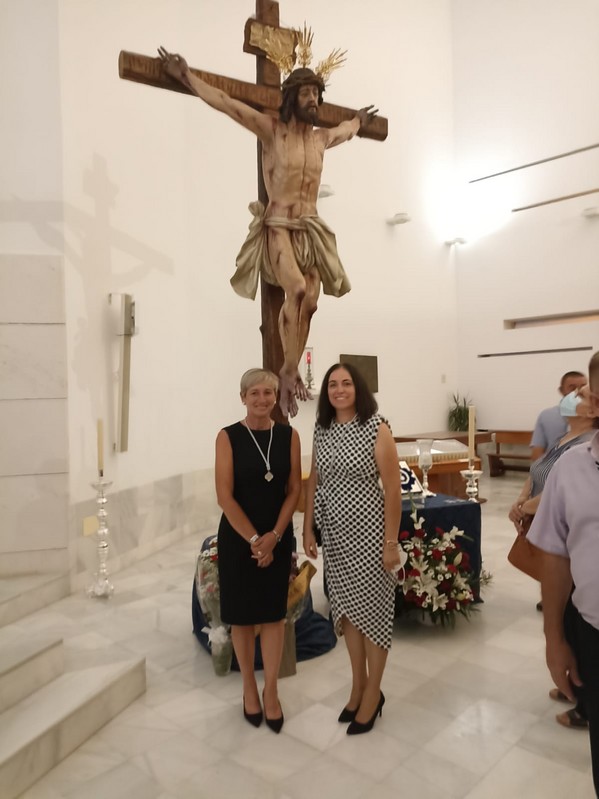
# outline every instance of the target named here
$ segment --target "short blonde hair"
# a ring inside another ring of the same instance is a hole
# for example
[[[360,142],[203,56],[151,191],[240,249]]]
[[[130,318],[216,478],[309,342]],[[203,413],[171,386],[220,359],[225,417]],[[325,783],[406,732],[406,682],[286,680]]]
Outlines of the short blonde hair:
[[[253,368],[246,371],[242,376],[240,382],[240,392],[241,396],[244,396],[250,388],[260,383],[265,383],[271,385],[276,392],[278,388],[279,381],[277,376],[273,373],[271,371],[259,368]]]
[[[589,379],[590,387],[591,391],[595,394],[599,394],[599,350],[591,358],[589,365]]]

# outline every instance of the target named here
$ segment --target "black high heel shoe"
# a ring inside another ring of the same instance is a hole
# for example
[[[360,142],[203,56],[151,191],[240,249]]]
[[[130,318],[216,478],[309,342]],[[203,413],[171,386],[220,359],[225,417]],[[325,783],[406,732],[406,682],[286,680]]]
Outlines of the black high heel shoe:
[[[341,712],[338,718],[338,723],[348,723],[354,721],[354,720],[359,708],[352,710],[346,707],[341,711]]]
[[[281,707],[281,715],[278,718],[270,719],[266,716],[266,713],[264,713],[264,718],[267,726],[274,732],[278,734],[281,730],[284,722],[284,715]],[[263,706],[264,704],[264,694],[263,696]],[[280,707],[280,701],[278,706]]]
[[[245,704],[245,699],[243,696],[243,714],[246,720],[255,727],[258,728],[261,724],[263,719],[263,715],[262,710],[256,713],[251,714],[246,711]]]
[[[385,698],[381,690],[379,701],[374,713],[370,720],[364,723],[359,722],[354,719],[350,724],[346,731],[348,735],[354,735],[366,733],[372,730],[377,716],[382,716],[382,708],[385,702]]]

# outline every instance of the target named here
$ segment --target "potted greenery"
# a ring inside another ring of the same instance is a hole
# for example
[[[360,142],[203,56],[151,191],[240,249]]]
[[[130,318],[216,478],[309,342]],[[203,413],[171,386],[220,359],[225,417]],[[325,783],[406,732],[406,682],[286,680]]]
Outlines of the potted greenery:
[[[460,397],[459,392],[453,395],[453,404],[450,408],[448,415],[448,429],[451,431],[464,431],[468,430],[468,424],[469,412],[468,407],[471,401],[466,397]]]

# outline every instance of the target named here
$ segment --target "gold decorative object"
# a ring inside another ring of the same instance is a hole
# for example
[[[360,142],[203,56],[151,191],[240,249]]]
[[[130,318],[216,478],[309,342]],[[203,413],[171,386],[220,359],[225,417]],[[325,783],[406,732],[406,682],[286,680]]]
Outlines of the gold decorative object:
[[[303,28],[294,30],[274,28],[257,22],[253,22],[250,31],[250,44],[264,52],[267,59],[274,63],[285,78],[292,72],[297,63],[301,68],[307,68],[312,60],[312,51],[313,31],[304,23]],[[320,61],[314,71],[322,79],[325,84],[333,71],[341,67],[346,60],[347,51],[336,48],[324,60]]]
[[[339,49],[334,49],[329,55],[329,56],[318,64],[315,70],[316,74],[320,76],[325,84],[326,84],[331,73],[342,66],[346,59],[347,50],[342,51]]]
[[[295,64],[296,33],[292,30],[275,28],[255,22],[251,24],[250,39],[250,44],[264,51],[267,58],[276,65],[280,72],[286,75],[291,73]]]
[[[300,67],[305,68],[312,62],[312,52],[311,47],[313,39],[313,33],[311,29],[307,27],[305,22],[302,30],[296,30],[297,38],[297,61]]]

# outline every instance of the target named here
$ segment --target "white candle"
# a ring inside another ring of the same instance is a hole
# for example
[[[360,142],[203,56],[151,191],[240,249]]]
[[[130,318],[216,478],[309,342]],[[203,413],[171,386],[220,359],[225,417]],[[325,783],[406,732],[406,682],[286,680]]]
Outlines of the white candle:
[[[468,458],[470,463],[474,462],[475,452],[475,440],[476,418],[475,406],[471,405],[467,408],[469,412],[468,417]]]
[[[104,465],[104,459],[103,436],[103,420],[98,418],[97,423],[97,466],[99,475],[103,477]]]

